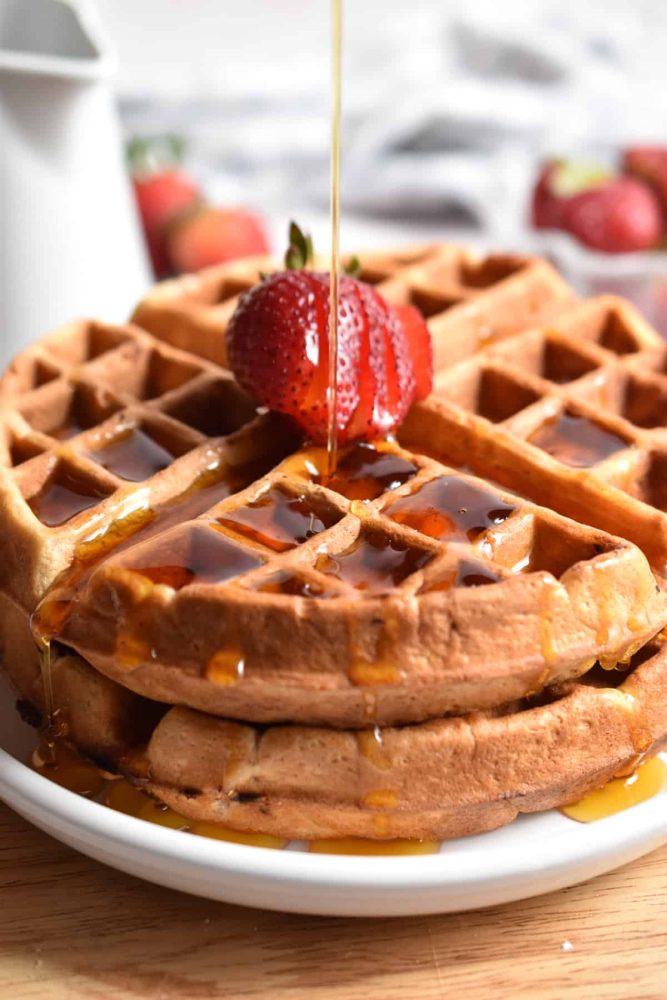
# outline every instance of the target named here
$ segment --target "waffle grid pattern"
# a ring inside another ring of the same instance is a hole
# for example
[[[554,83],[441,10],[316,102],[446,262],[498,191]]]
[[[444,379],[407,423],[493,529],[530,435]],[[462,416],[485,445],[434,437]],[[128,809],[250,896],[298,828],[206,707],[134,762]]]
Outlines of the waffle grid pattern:
[[[453,586],[478,586],[508,579],[516,573],[549,572],[558,579],[576,564],[619,550],[619,542],[593,531],[582,531],[548,511],[496,491],[439,464],[418,459],[397,449],[386,450],[407,468],[414,467],[409,486],[385,491],[377,500],[349,501],[345,496],[290,471],[299,455],[291,457],[257,483],[221,502],[192,521],[171,529],[169,539],[158,537],[105,564],[110,573],[114,565],[160,576],[153,568],[173,562],[169,552],[178,553],[178,561],[196,566],[197,539],[224,537],[231,572],[228,577],[224,551],[216,561],[220,579],[212,568],[185,579],[159,580],[174,590],[228,580],[232,587],[241,586],[254,591],[308,597],[375,597],[403,591],[407,594],[427,593]],[[262,565],[235,571],[235,554],[242,562],[246,554]],[[458,516],[457,507],[464,503],[477,517]],[[309,587],[299,593],[299,580]],[[429,494],[423,508],[419,496]]]
[[[81,322],[57,332],[21,355],[0,382],[2,500],[8,522],[25,545],[2,587],[27,607],[78,554],[87,539],[125,521],[129,532],[141,508],[147,522],[191,488],[217,486],[218,498],[240,489],[268,470],[293,444],[293,435],[277,425],[270,433],[271,417],[258,415],[255,406],[235,384],[230,374],[217,366],[159,343],[139,329]],[[123,539],[123,530],[108,539],[112,545]]]
[[[425,685],[462,656],[470,669],[465,695],[443,683],[431,713],[496,705],[531,687],[581,674],[597,656],[616,662],[650,632],[655,606],[645,597],[652,578],[633,547],[490,488],[419,454],[389,445],[353,448],[344,455],[336,482],[323,482],[324,453],[293,450],[293,439],[273,435],[226,370],[130,326],[115,328],[83,323],[51,335],[19,358],[0,386],[5,408],[5,461],[20,460],[3,478],[1,500],[12,531],[26,543],[2,588],[15,602],[32,611],[59,573],[75,565],[62,587],[79,595],[61,636],[117,679],[117,670],[185,663],[209,684],[205,691],[186,694],[193,706],[261,721],[297,716],[355,726],[373,716],[385,722],[423,717],[425,695],[402,707],[398,693],[384,707],[348,688],[407,684],[400,660],[421,662]],[[524,618],[522,638],[496,665],[514,679],[512,688],[479,685],[489,654],[473,621],[488,599],[478,588],[503,584],[499,606]],[[259,662],[258,685],[268,662],[296,690],[335,685],[333,704],[302,708],[274,692],[275,707],[254,710],[251,681],[238,675],[239,665]],[[195,504],[174,507],[174,501],[216,463],[225,467],[218,493],[195,490]],[[477,283],[509,280],[507,258],[489,258],[474,265]],[[461,257],[441,250],[416,264],[425,289],[424,268],[463,268]],[[536,622],[546,615],[560,617],[560,638]],[[242,460],[233,476],[227,468],[230,449],[237,442]],[[213,686],[239,685],[239,705],[228,692],[210,694]],[[152,697],[163,680],[152,675],[140,692]],[[242,622],[244,654],[229,646]],[[312,653],[319,629],[330,635],[321,652]],[[577,602],[592,607],[584,626],[577,618]],[[87,556],[94,567],[78,581],[79,562]],[[103,618],[110,601],[119,613],[111,626]],[[537,379],[524,376],[523,391],[536,393]],[[295,597],[319,607],[303,612],[295,609]],[[572,349],[567,365],[584,365]],[[484,351],[462,365],[479,366]],[[614,586],[624,573],[634,586]],[[385,274],[377,261],[364,266]],[[254,447],[260,463],[247,462]],[[33,567],[24,551],[36,553]]]
[[[81,323],[44,340],[21,357],[0,386],[0,395],[10,407],[6,414],[4,460],[27,503],[45,528],[63,535],[90,518],[89,511],[114,494],[152,478],[178,458],[240,430],[254,420],[256,411],[226,370],[159,343],[137,329]],[[326,509],[331,524],[321,524],[321,531],[331,527],[342,542],[327,549],[331,561],[356,542],[362,517],[361,537],[369,535],[383,547],[397,546],[408,564],[410,555],[441,556],[428,575],[449,578],[461,560],[472,558],[471,544],[447,522],[456,512],[443,510],[441,532],[447,543],[445,550],[433,540],[433,525],[414,531],[420,517],[383,515],[395,498],[379,485],[370,459],[367,472],[338,483],[341,492],[318,484],[324,456],[313,451],[290,456],[269,476],[208,511],[205,519],[216,523],[216,531],[230,535],[272,561],[265,572],[251,574],[252,588],[284,567],[295,566],[311,580],[319,594],[394,590],[394,580],[373,587],[372,570],[354,586],[339,579],[318,551],[329,538],[326,533],[296,554],[291,551],[307,539],[286,539],[287,554],[277,557],[282,544],[271,539],[264,546],[250,524],[234,524],[234,514],[245,505],[258,509],[264,495],[313,505],[312,514]],[[387,445],[383,451],[367,450],[372,459],[394,463],[390,475],[401,496],[450,471]],[[578,559],[591,557],[590,547],[573,542],[568,524],[552,519],[558,553],[553,563],[558,577]],[[512,567],[488,562],[492,544],[490,540],[473,555],[489,578],[506,579],[515,566],[524,572],[531,561],[526,552],[517,557],[513,546]],[[400,564],[394,570],[399,587],[414,591],[423,576],[403,575]],[[54,486],[70,489],[74,496],[61,498],[50,515],[47,502]],[[133,462],[117,452],[125,443],[140,455]],[[488,510],[503,508],[505,501],[489,492]],[[563,552],[572,553],[566,565]],[[131,441],[139,433],[140,443]]]
[[[457,464],[467,463],[477,474],[490,476],[541,503],[549,503],[566,515],[623,535],[638,544],[660,571],[667,561],[667,348],[629,304],[610,296],[574,305],[547,327],[520,333],[438,373],[431,398],[414,408],[399,435],[404,444]],[[474,438],[478,447],[472,452],[469,444]]]

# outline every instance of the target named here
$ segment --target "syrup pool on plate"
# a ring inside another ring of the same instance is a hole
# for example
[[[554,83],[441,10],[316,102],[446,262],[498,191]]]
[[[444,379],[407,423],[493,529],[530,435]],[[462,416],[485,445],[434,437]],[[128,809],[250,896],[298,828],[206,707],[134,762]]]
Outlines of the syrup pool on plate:
[[[613,815],[642,802],[646,801],[667,790],[667,754],[662,753],[640,763],[630,775],[613,779],[600,789],[593,790],[576,802],[562,808],[562,812],[567,816],[580,822],[593,822]]]

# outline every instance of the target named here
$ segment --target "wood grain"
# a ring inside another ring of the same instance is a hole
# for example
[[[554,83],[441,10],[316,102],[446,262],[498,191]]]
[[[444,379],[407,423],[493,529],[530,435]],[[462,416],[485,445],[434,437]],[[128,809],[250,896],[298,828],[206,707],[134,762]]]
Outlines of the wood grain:
[[[437,998],[592,998],[599,1000],[662,1000],[667,997],[667,848],[626,868],[582,886],[518,904],[502,906],[475,913],[426,918],[353,921],[272,914],[200,900],[152,886],[99,865],[56,843],[0,804],[0,999],[7,1000],[188,1000],[250,998],[265,1000],[433,1000]]]

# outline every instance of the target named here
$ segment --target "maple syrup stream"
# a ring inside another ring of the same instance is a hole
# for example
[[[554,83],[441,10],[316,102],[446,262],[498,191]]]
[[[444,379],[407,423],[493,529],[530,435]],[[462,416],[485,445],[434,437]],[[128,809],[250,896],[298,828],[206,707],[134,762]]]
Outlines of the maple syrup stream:
[[[328,387],[327,472],[330,477],[336,470],[338,445],[337,438],[337,395],[339,279],[340,271],[340,152],[342,77],[342,42],[343,0],[332,0],[331,14],[332,28],[332,96],[331,119],[331,243],[328,360]]]

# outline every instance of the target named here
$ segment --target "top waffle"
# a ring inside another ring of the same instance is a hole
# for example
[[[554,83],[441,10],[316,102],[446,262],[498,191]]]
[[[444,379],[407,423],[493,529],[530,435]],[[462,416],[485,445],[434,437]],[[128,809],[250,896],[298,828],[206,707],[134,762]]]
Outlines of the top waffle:
[[[60,639],[113,679],[150,698],[256,722],[287,720],[350,726],[404,722],[500,705],[547,685],[581,675],[598,658],[610,665],[625,657],[666,623],[667,611],[643,555],[628,542],[580,524],[426,457],[440,446],[438,409],[426,434],[427,408],[422,412],[418,446],[354,446],[343,453],[337,476],[327,482],[320,451],[301,450],[284,424],[256,411],[226,371],[213,362],[156,340],[137,328],[78,324],[53,334],[18,359],[0,385],[4,467],[0,474],[0,510],[4,519],[2,591],[29,614],[59,574],[64,574],[41,607],[37,622],[45,635]],[[514,324],[562,309],[566,292],[545,263],[505,261],[495,286],[500,304],[496,313],[491,286],[457,307],[463,327],[472,313],[503,316],[503,304],[515,297]],[[416,302],[412,273],[426,264],[395,265],[392,281]],[[487,439],[472,435],[465,458],[471,467],[483,466]],[[444,267],[463,269],[462,257],[440,249],[424,259]],[[470,354],[481,338],[451,334],[459,357]],[[512,345],[510,310],[497,328],[500,347]],[[493,265],[465,258],[466,274],[490,275]],[[212,279],[210,275],[169,285],[173,312],[178,290]],[[205,355],[209,328],[192,342]],[[154,319],[164,287],[149,298]]]

